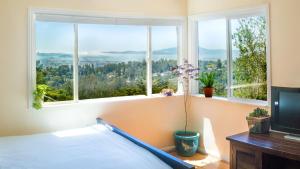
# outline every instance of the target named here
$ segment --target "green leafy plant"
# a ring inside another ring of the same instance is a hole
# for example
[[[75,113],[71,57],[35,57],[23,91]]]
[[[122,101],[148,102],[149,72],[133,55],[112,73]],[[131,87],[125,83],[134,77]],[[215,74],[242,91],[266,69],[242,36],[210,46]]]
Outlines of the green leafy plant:
[[[215,73],[213,72],[204,72],[195,80],[198,80],[203,84],[205,88],[212,88],[214,86],[215,78]]]
[[[48,86],[43,84],[44,85],[37,85],[36,89],[33,93],[34,98],[33,99],[33,104],[32,106],[36,109],[38,110],[42,108],[42,103],[44,100],[44,98],[47,92],[48,88]]]
[[[269,117],[268,111],[264,109],[259,108],[255,108],[253,112],[249,113],[249,117],[254,117],[258,118],[265,117]]]

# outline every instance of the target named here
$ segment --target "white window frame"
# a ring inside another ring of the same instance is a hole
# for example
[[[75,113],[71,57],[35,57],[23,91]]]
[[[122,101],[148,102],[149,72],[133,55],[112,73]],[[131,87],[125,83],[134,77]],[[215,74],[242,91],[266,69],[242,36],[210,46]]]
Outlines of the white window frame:
[[[28,13],[28,87],[29,85],[28,94],[28,107],[32,109],[32,104],[33,98],[32,93],[36,87],[36,51],[35,22],[38,20],[46,21],[65,22],[74,23],[74,44],[73,65],[78,65],[78,24],[104,24],[127,25],[142,25],[147,27],[148,36],[147,39],[147,55],[145,59],[147,64],[146,87],[146,97],[151,97],[156,95],[152,93],[152,50],[151,41],[152,26],[177,26],[177,45],[178,43],[177,57],[178,63],[182,63],[183,58],[186,51],[186,46],[184,45],[186,41],[186,18],[182,17],[137,17],[137,14],[129,14],[101,13],[97,12],[75,11],[51,9],[29,8]],[[79,100],[78,95],[78,67],[74,66],[73,75],[74,91],[73,95],[74,99],[70,101],[61,101],[50,103],[46,103],[42,105],[47,107],[50,105],[77,103],[82,102],[86,102],[86,100]],[[89,99],[92,100],[96,100],[100,99],[107,100],[120,100],[120,97],[132,99],[133,98],[142,98],[138,95],[136,96],[124,96],[108,98]],[[178,91],[180,94],[180,87],[178,84]]]
[[[189,58],[190,62],[197,66],[198,66],[198,22],[200,21],[220,19],[226,19],[226,32],[227,36],[226,40],[227,52],[227,67],[228,71],[227,86],[228,91],[227,92],[227,100],[230,101],[250,104],[259,105],[263,105],[265,106],[270,105],[271,99],[271,68],[270,37],[269,8],[268,4],[263,5],[251,8],[226,11],[193,15],[188,17],[189,31]],[[266,20],[267,40],[266,45],[267,75],[267,101],[258,100],[252,99],[245,99],[233,97],[232,92],[232,53],[231,49],[232,45],[231,36],[231,30],[230,21],[233,19],[252,16],[260,16],[265,16]],[[199,85],[197,81],[192,81],[192,91],[194,95],[199,95]]]

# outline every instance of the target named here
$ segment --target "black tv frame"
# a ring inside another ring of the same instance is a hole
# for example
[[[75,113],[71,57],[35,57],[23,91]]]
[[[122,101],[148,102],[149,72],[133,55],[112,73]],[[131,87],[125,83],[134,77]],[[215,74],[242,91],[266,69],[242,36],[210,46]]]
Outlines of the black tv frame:
[[[292,128],[285,126],[277,124],[276,122],[278,118],[276,115],[276,112],[280,111],[277,109],[279,109],[278,105],[275,105],[276,102],[279,103],[280,95],[279,97],[279,92],[283,91],[286,92],[296,92],[300,94],[300,88],[283,87],[279,87],[273,86],[271,88],[271,128],[272,130],[281,132],[288,133],[292,135],[296,135],[299,136],[300,134],[300,129]]]

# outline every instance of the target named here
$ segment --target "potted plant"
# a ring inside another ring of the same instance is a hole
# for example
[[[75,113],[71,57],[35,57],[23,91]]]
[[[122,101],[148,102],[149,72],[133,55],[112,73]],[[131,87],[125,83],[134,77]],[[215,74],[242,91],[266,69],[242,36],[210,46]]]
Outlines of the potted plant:
[[[195,154],[198,148],[199,142],[199,134],[198,132],[190,131],[187,130],[188,120],[188,110],[187,108],[190,96],[189,83],[190,80],[195,78],[196,77],[198,72],[198,68],[194,68],[191,64],[190,65],[186,59],[183,64],[184,65],[180,65],[173,69],[173,70],[178,77],[179,82],[182,84],[184,97],[184,103],[185,121],[185,125],[184,130],[180,131],[176,131],[174,134],[176,150],[179,155],[186,156],[191,156]]]
[[[40,110],[42,107],[44,100],[44,98],[48,98],[47,99],[52,101],[56,101],[56,100],[48,96],[46,96],[47,92],[49,88],[50,87],[44,84],[40,84],[38,85],[37,85],[35,90],[33,92],[33,101],[32,105],[36,110]]]
[[[162,89],[161,94],[165,96],[173,96],[174,92],[174,90],[169,88],[165,88],[167,89]]]
[[[215,77],[215,73],[213,72],[204,72],[195,80],[199,80],[202,83],[204,87],[203,86],[203,90],[205,97],[209,98],[212,97],[214,88],[213,85],[214,87]]]
[[[246,118],[246,119],[248,122],[249,131],[250,133],[263,134],[269,133],[270,125],[270,116],[268,113],[268,111],[260,108],[256,108],[253,112],[249,113],[249,114]]]
[[[43,105],[45,94],[46,96],[46,92],[48,88],[48,86],[46,85],[37,85],[36,88],[33,93],[33,105],[32,103],[33,108],[37,109],[38,110],[42,108],[42,103]]]

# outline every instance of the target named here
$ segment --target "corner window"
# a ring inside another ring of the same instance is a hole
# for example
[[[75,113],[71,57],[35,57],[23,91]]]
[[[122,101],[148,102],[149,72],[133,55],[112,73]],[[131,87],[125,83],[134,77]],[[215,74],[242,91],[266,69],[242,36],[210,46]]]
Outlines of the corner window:
[[[172,88],[176,93],[177,87],[177,78],[171,73],[170,68],[177,65],[179,44],[180,38],[178,36],[182,22],[182,20],[122,18],[115,18],[92,16],[77,16],[64,14],[46,13],[40,11],[32,14],[31,38],[33,43],[30,50],[35,71],[31,76],[33,82],[32,87],[39,85],[47,85],[47,92],[43,102],[51,102],[74,101],[90,99],[125,96],[148,95],[159,93],[165,88]]]
[[[198,42],[198,64],[201,72],[214,71],[216,76],[215,83],[215,95],[232,98],[258,100],[267,101],[267,95],[268,91],[267,80],[268,73],[267,66],[267,28],[265,15],[258,13],[259,14],[252,13],[248,15],[231,15],[228,17],[222,17],[215,19],[197,20]],[[202,87],[199,83],[199,92],[202,93]]]

